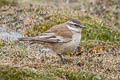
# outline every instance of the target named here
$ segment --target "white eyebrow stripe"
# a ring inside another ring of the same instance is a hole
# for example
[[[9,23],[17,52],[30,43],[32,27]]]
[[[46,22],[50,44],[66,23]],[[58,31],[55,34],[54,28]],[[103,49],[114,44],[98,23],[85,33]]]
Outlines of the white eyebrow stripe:
[[[80,30],[69,26],[68,24],[67,27],[71,30],[76,32],[80,32]]]
[[[69,21],[69,23],[73,24],[77,24],[71,21]]]

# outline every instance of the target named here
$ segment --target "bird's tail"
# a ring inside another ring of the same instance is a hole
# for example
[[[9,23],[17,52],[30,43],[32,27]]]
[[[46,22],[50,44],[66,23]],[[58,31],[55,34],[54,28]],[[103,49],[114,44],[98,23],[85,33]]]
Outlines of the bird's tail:
[[[26,37],[22,38],[18,38],[18,41],[33,41],[35,39],[32,37]]]

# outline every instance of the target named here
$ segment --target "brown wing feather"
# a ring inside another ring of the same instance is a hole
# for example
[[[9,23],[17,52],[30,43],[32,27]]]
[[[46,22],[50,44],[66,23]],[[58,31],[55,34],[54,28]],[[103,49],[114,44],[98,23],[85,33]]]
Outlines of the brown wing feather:
[[[70,31],[69,29],[66,25],[65,27],[65,24],[62,24],[54,26],[47,31],[45,32],[51,32],[55,33],[56,36],[60,36],[64,38],[68,38],[71,39],[73,34],[72,33],[71,29]]]

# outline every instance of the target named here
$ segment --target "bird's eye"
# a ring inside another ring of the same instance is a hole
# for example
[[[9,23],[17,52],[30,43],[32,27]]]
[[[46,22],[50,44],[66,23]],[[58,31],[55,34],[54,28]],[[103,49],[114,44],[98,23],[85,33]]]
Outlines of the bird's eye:
[[[81,26],[77,24],[73,24],[77,27],[79,27]]]

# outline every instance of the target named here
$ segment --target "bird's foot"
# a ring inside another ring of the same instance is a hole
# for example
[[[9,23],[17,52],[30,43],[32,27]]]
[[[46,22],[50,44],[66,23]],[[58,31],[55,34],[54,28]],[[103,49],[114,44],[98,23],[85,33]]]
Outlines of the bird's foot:
[[[79,52],[80,46],[76,46],[74,50],[74,54],[75,53]]]
[[[63,64],[66,64],[72,61],[69,60],[71,59],[67,59],[60,54],[57,55],[60,57],[61,61]]]

